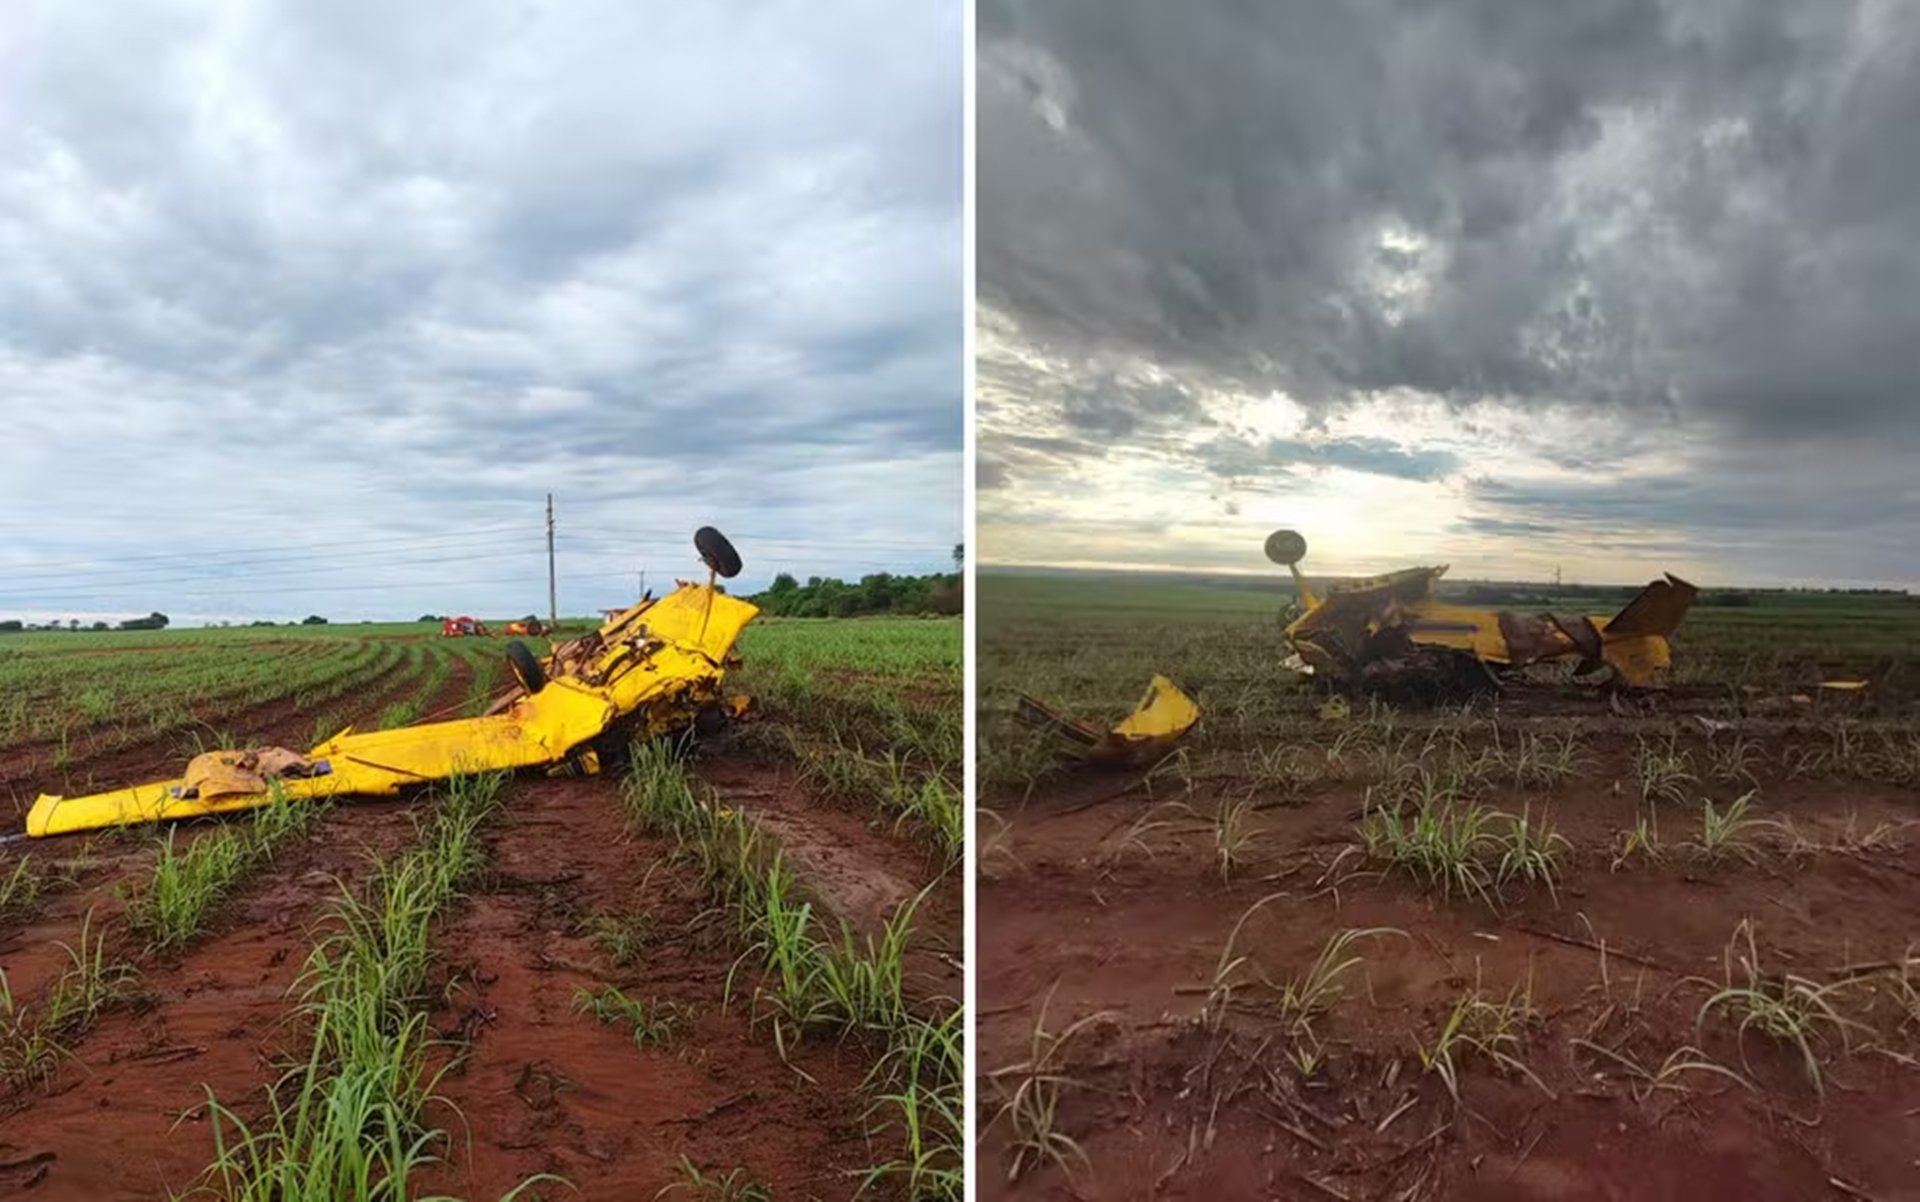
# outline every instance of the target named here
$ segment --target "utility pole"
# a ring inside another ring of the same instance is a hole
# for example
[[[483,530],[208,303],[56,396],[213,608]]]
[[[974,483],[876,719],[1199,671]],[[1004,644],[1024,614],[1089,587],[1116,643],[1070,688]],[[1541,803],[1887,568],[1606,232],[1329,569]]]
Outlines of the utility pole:
[[[557,625],[557,591],[554,542],[555,530],[552,493],[548,493],[546,500],[546,532],[549,567],[549,596],[550,608],[549,625]]]
[[[644,569],[638,572],[638,579],[639,591],[638,596],[644,597],[646,593],[646,584],[645,586],[646,573]]]

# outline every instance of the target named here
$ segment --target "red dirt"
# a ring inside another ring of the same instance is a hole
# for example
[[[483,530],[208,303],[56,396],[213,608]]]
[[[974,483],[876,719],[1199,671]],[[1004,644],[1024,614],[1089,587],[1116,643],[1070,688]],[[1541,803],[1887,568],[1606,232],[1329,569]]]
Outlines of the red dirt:
[[[0,960],[15,996],[29,999],[52,982],[70,961],[61,944],[75,945],[89,914],[93,931],[105,928],[124,912],[124,890],[128,882],[145,877],[153,862],[156,844],[149,827],[18,843],[0,852],[0,871],[8,870],[19,856],[29,856],[66,874],[67,882],[54,881],[42,903],[28,916],[0,918]],[[288,712],[278,703],[236,720],[234,726],[262,743],[286,742],[304,719],[310,725],[311,717]],[[345,712],[372,717],[418,684],[418,676],[355,704]],[[176,845],[184,850],[195,840],[220,829],[224,820],[182,823],[173,828]],[[440,702],[466,687],[472,674],[465,664],[456,664],[454,678],[435,696]],[[177,761],[166,767],[102,782],[106,787],[152,777],[178,767]],[[126,757],[142,754],[130,749]]]
[[[765,1031],[752,1029],[740,999],[723,1011],[726,979],[738,952],[697,919],[705,904],[659,840],[626,835],[612,779],[570,780],[524,776],[511,785],[506,809],[487,834],[497,859],[436,940],[453,989],[434,1021],[444,1035],[471,1040],[470,1054],[442,1082],[452,1108],[440,1116],[460,1137],[454,1165],[427,1187],[492,1198],[537,1171],[563,1174],[587,1197],[648,1197],[677,1178],[682,1154],[711,1173],[740,1167],[784,1196],[850,1195],[859,1171],[894,1152],[867,1139],[862,1081],[871,1053],[854,1046],[807,1045],[785,1065]],[[35,1198],[145,1199],[188,1187],[212,1157],[202,1085],[246,1115],[257,1111],[286,1051],[287,991],[309,946],[321,907],[371,850],[389,854],[411,835],[407,803],[353,803],[222,910],[226,920],[177,960],[145,969],[152,1005],[110,1012],[82,1041],[50,1094],[17,1097],[0,1122],[0,1162],[23,1162],[16,1177],[0,1168],[0,1194],[31,1184]],[[574,987],[609,985],[695,1009],[694,1025],[671,1047],[636,1049],[628,1032],[573,1011]],[[656,934],[638,964],[617,970],[591,943],[588,917],[637,912],[651,914]],[[59,925],[76,923],[77,896],[21,935],[36,961]]]
[[[751,1030],[741,998],[723,1012],[727,975],[738,953],[695,921],[705,902],[665,860],[671,846],[658,839],[627,835],[612,780],[521,780],[489,839],[497,857],[493,876],[466,904],[438,944],[460,987],[435,1021],[443,1032],[465,1032],[472,1041],[470,1055],[443,1083],[443,1092],[465,1117],[472,1141],[455,1168],[427,1186],[471,1197],[497,1197],[534,1173],[558,1173],[586,1198],[649,1198],[679,1178],[679,1157],[723,1175],[738,1166],[782,1196],[849,1196],[856,1171],[889,1155],[864,1139],[862,1077],[869,1060],[857,1049],[807,1046],[784,1065],[766,1031]],[[600,1023],[573,1009],[575,989],[616,985],[635,1000],[659,999],[695,1009],[694,1025],[670,1046],[636,1048],[628,1028]],[[618,969],[591,944],[589,918],[637,913],[650,915],[654,934],[637,964]]]
[[[58,838],[50,841],[24,841],[0,850],[0,871],[9,871],[19,857],[33,857],[42,870],[52,868],[58,875],[47,883],[41,902],[27,914],[0,917],[0,968],[4,968],[13,995],[24,1000],[38,997],[71,963],[67,949],[77,944],[84,928],[96,933],[117,928],[128,884],[149,874],[157,849],[151,828],[137,828]],[[236,729],[255,731],[263,741],[283,741],[303,718],[276,704],[236,723]],[[177,847],[183,848],[221,828],[223,820],[181,823],[172,828]],[[409,685],[403,682],[392,691],[361,703],[369,717],[377,714],[389,695],[402,696]],[[150,778],[169,769],[158,768],[101,782],[106,785]],[[154,754],[151,747],[145,753],[130,748],[121,759]],[[138,948],[119,949],[128,960],[136,958]],[[459,686],[457,680],[441,692],[443,697]]]
[[[442,1082],[452,1108],[439,1117],[460,1138],[453,1162],[429,1188],[493,1197],[535,1172],[561,1172],[587,1197],[648,1197],[679,1177],[679,1156],[720,1175],[739,1165],[784,1196],[850,1196],[864,1167],[891,1158],[896,1149],[866,1136],[868,1048],[804,1045],[784,1064],[766,1031],[751,1026],[741,998],[721,1008],[738,950],[713,923],[694,921],[706,907],[662,841],[625,836],[614,779],[550,779],[528,773],[511,785],[506,810],[487,835],[498,859],[435,937],[452,992],[435,1020],[444,1034],[470,1040],[471,1052]],[[29,1093],[0,1102],[0,1196],[147,1199],[190,1187],[212,1156],[202,1086],[247,1117],[259,1112],[289,1044],[287,993],[326,901],[359,870],[365,848],[389,853],[409,839],[411,802],[347,803],[312,841],[297,846],[221,905],[215,927],[175,960],[141,963],[146,1001],[110,1011],[76,1045],[50,1094]],[[787,772],[714,766],[719,788],[787,837],[802,884],[864,932],[933,872],[922,855],[890,831],[871,831],[846,812],[807,803]],[[0,936],[0,951],[19,997],[37,997],[65,964],[56,941],[72,941],[89,908],[97,925],[120,912],[116,888],[151,865],[150,830],[30,845],[31,854],[91,857],[74,882]],[[636,998],[671,1000],[696,1010],[692,1027],[672,1047],[636,1049],[629,1033],[573,1011],[574,986],[612,983]],[[910,962],[927,992],[958,994],[959,878],[951,873],[921,908]],[[617,970],[592,946],[585,918],[640,910],[652,915],[658,933],[637,965]],[[281,742],[307,729],[312,717],[267,706],[235,726]],[[461,660],[427,712],[464,701],[472,670]],[[135,748],[91,765],[134,777]],[[352,705],[371,717],[406,689]],[[205,822],[177,828],[185,840],[219,828]],[[110,944],[130,959],[138,952],[116,934]]]
[[[1753,919],[1764,967],[1827,981],[1830,970],[1898,957],[1920,936],[1920,854],[1908,849],[1706,864],[1681,855],[1678,844],[1699,835],[1698,806],[1661,809],[1666,862],[1609,870],[1611,839],[1634,822],[1634,797],[1613,792],[1632,740],[1599,739],[1589,777],[1551,793],[1553,824],[1578,848],[1555,902],[1542,890],[1513,898],[1498,915],[1477,901],[1433,897],[1405,877],[1349,876],[1331,893],[1321,878],[1354,831],[1362,785],[1322,785],[1299,807],[1256,810],[1257,844],[1230,887],[1217,874],[1211,818],[1220,799],[1248,796],[1252,785],[1198,763],[1197,820],[1176,818],[1113,867],[1099,861],[1152,804],[1139,790],[1099,803],[1126,782],[1081,776],[1028,806],[996,806],[1011,825],[996,850],[984,851],[979,901],[981,1123],[995,1117],[993,1071],[1026,1059],[1038,1010],[1052,989],[1048,1030],[1103,1012],[1068,1044],[1059,1128],[1078,1141],[1092,1167],[1043,1167],[1008,1185],[1008,1122],[997,1122],[981,1146],[981,1197],[1186,1198],[1792,1199],[1843,1195],[1834,1179],[1877,1199],[1920,1197],[1920,1074],[1890,1058],[1920,1051],[1883,1008],[1868,1014],[1879,1034],[1854,1033],[1852,1054],[1823,1048],[1824,1098],[1808,1086],[1797,1055],[1753,1031],[1743,1044],[1756,1092],[1703,1072],[1682,1078],[1691,1088],[1634,1100],[1620,1072],[1568,1042],[1584,1035],[1654,1066],[1696,1039],[1715,1061],[1740,1070],[1743,1052],[1723,1014],[1711,1015],[1697,1036],[1694,1018],[1723,975],[1722,952],[1739,921]],[[1314,1024],[1327,1062],[1306,1078],[1286,1058],[1302,1041],[1271,1013],[1233,1012],[1218,1032],[1200,1020],[1207,987],[1234,922],[1263,896],[1279,893],[1247,922],[1236,945],[1278,983],[1297,977],[1338,929],[1384,927],[1407,933],[1366,938],[1342,1001]],[[1541,1023],[1526,1035],[1522,1056],[1555,1097],[1479,1058],[1461,1066],[1462,1110],[1416,1056],[1476,979],[1494,1001],[1530,979]],[[1790,819],[1808,836],[1918,818],[1913,790],[1763,778],[1758,816]],[[1484,800],[1516,814],[1527,796],[1505,789]],[[1607,945],[1607,983],[1598,952],[1563,940]]]
[[[47,1095],[31,1094],[0,1104],[0,1162],[35,1161],[12,1175],[0,1170],[0,1197],[33,1186],[27,1196],[50,1200],[143,1202],[190,1188],[214,1155],[204,1109],[207,1087],[223,1102],[247,1114],[263,1101],[263,1087],[279,1074],[285,1039],[286,995],[312,942],[311,928],[339,887],[335,877],[354,879],[369,855],[386,855],[412,838],[406,803],[363,802],[341,807],[312,839],[282,851],[273,866],[221,906],[215,927],[176,959],[142,965],[142,1003],[110,1011],[72,1048],[74,1054]],[[34,928],[26,950],[36,953],[49,946]],[[19,952],[6,953],[10,974]]]
[[[963,890],[959,867],[943,874],[929,853],[895,832],[876,814],[864,818],[805,789],[789,765],[760,763],[719,755],[701,763],[700,776],[715,788],[724,803],[744,811],[778,840],[807,890],[838,920],[844,920],[858,936],[878,938],[899,907],[932,882],[933,886],[915,912],[907,966],[907,989],[918,1000],[962,997]]]

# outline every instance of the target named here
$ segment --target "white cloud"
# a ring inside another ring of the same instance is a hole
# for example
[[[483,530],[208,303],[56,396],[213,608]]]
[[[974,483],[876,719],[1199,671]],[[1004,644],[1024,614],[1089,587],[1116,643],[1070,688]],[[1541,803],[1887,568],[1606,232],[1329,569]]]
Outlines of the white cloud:
[[[638,561],[691,571],[690,529],[706,521],[742,531],[749,576],[941,569],[961,532],[961,21],[959,5],[697,5],[474,3],[448,13],[367,3],[245,5],[181,1],[133,8],[25,2],[0,12],[0,385],[0,566],[0,612],[138,612],[403,614],[429,609],[523,612],[544,586],[538,510],[552,490],[575,548],[563,560],[563,600],[607,601]],[[332,542],[388,535],[387,552],[213,585],[133,570],[142,554],[262,546]],[[504,525],[526,528],[527,542],[432,565],[406,545]],[[104,565],[63,579],[55,564]]]

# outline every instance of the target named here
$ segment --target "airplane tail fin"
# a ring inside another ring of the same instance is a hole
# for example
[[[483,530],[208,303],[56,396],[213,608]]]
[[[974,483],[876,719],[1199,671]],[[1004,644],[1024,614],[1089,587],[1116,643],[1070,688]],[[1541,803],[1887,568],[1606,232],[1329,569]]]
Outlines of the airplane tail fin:
[[[1672,636],[1697,598],[1697,587],[1668,573],[1665,579],[1651,582],[1606,624],[1604,632],[1608,639],[1646,635]]]

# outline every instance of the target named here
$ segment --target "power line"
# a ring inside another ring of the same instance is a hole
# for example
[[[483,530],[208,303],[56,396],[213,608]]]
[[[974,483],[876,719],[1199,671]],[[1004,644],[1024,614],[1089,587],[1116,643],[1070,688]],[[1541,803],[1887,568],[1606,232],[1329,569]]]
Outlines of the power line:
[[[215,556],[273,556],[326,548],[352,548],[396,543],[424,546],[453,541],[492,537],[517,531],[533,533],[533,529],[518,524],[511,526],[480,528],[440,535],[377,536],[351,540],[306,544],[285,544],[262,548],[218,548],[209,550],[122,555],[110,553],[118,564],[174,560],[203,561]],[[99,567],[100,557],[86,560],[52,561],[39,560],[27,566],[29,576],[39,573],[52,575],[51,569],[78,568],[78,575],[90,571],[119,571],[118,566],[105,570]],[[16,574],[10,578],[22,578]]]
[[[334,563],[344,560],[372,560],[408,555],[414,550],[500,542],[500,535],[529,531],[523,526],[484,527],[434,536],[384,536],[257,548],[219,548],[202,551],[113,555],[113,564],[104,566],[99,559],[59,561],[39,560],[5,575],[9,585],[32,584],[44,581],[66,583],[81,579],[104,588],[124,583],[164,583],[194,579],[213,569],[260,571],[285,565]],[[931,557],[936,553],[928,543],[869,540],[808,540],[742,534],[760,544],[801,548],[818,554],[837,549],[898,549],[919,551]],[[564,543],[612,554],[630,554],[637,539],[608,534],[564,534],[556,535]],[[632,535],[679,539],[685,532],[634,530]],[[193,577],[168,574],[184,564],[196,565]],[[846,561],[863,566],[888,566],[887,562],[865,559]],[[314,555],[305,552],[342,548],[349,549],[336,554]],[[126,565],[144,563],[158,566],[128,570]],[[385,551],[361,551],[374,547],[393,548]]]
[[[190,575],[152,578],[138,577],[86,582],[74,587],[39,584],[22,589],[0,584],[0,598],[30,597],[97,596],[140,590],[159,590],[171,585],[199,584],[224,578],[220,573],[209,570]],[[354,564],[354,570],[440,563],[468,563],[482,557],[477,549],[462,554],[442,556],[422,556],[388,551],[378,562]],[[263,577],[324,573],[337,574],[337,561],[329,560],[322,566],[284,566],[255,569],[245,565],[220,565],[234,570],[224,577],[242,581]]]
[[[22,577],[0,577],[6,585],[23,581],[37,589],[47,584],[79,583],[113,585],[205,579],[211,576],[257,574],[268,575],[337,570],[344,565],[379,566],[386,563],[445,562],[471,557],[484,557],[500,549],[533,545],[534,541],[525,530],[510,540],[494,535],[479,543],[416,546],[256,560],[232,560],[119,572],[77,573]],[[443,554],[422,556],[422,550],[437,550]]]
[[[783,543],[770,540],[754,540],[750,542],[744,536],[736,542],[743,547],[743,554],[750,554],[756,550],[765,550],[771,555],[789,558],[805,555],[816,557],[838,556],[841,550],[869,551],[885,549],[866,544],[800,543]],[[563,533],[560,537],[563,544],[571,542],[574,549],[592,553],[630,555],[638,546],[653,545],[648,539],[621,539],[616,536],[570,536]],[[911,544],[890,562],[923,557],[929,560],[948,560],[951,553],[926,544]],[[860,560],[855,562],[883,562],[872,560]]]
[[[187,597],[217,597],[285,593],[383,591],[407,589],[436,589],[449,590],[499,584],[531,584],[537,588],[538,573],[531,570],[525,575],[474,580],[450,580],[443,578],[374,584],[307,585],[296,584],[255,588],[204,590],[185,589],[175,590],[173,595]],[[630,572],[613,572],[576,575],[574,579],[630,579]]]
[[[481,559],[496,559],[498,551],[535,550],[538,540],[507,544],[494,537],[486,547],[476,547],[456,554],[424,556],[405,549],[309,558],[300,563],[274,563],[264,567],[242,562],[220,563],[189,574],[140,574],[75,581],[55,576],[17,588],[10,580],[0,586],[0,602],[34,601],[43,605],[73,600],[123,597],[129,593],[160,591],[200,595],[179,586],[208,585],[227,580],[241,586],[263,577],[337,575],[343,571],[364,571],[449,563],[471,563]],[[899,560],[835,559],[835,566],[900,571],[903,566]],[[557,576],[557,559],[562,556],[591,556],[596,562],[619,557],[613,549],[602,552],[556,549],[553,570]],[[291,583],[274,591],[294,591],[321,586]],[[550,610],[557,610],[557,598],[550,578]],[[597,574],[573,572],[575,576],[590,578]],[[339,588],[383,587],[369,584]]]
[[[750,532],[729,533],[735,542],[750,541],[763,544],[814,547],[824,546],[873,549],[939,549],[943,542],[937,539],[919,539],[907,540],[828,538],[758,534]],[[562,539],[583,539],[628,538],[629,542],[642,538],[679,539],[688,538],[688,532],[645,529],[621,525],[617,529],[619,534],[561,534]]]

